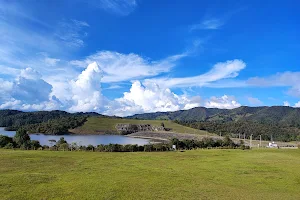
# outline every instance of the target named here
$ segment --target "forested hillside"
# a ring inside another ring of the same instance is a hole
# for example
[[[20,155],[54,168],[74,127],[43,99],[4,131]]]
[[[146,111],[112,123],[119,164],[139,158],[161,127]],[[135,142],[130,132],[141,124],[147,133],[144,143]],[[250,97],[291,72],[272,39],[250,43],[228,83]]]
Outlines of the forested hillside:
[[[283,141],[300,140],[300,108],[295,108],[283,106],[263,107],[249,107],[244,106],[230,110],[199,107],[188,110],[184,110],[172,112],[148,113],[131,116],[130,118],[145,119],[164,119],[173,120],[183,125],[218,134],[225,134],[233,136],[244,135],[248,138],[252,134],[257,140],[261,134],[262,138],[266,140],[274,139]]]
[[[97,113],[70,113],[63,111],[47,111],[29,112],[25,112],[14,110],[0,110],[0,127],[7,127],[6,130],[16,130],[21,127],[32,133],[58,134],[67,133],[69,129],[74,128],[81,126],[85,122],[87,117],[94,116],[104,116]]]
[[[220,122],[229,122],[246,121],[263,123],[270,124],[277,124],[287,126],[300,127],[300,108],[295,108],[283,106],[263,107],[251,107],[243,106],[238,108],[232,109],[224,109],[210,108],[200,107],[194,108],[187,110],[183,110],[172,112],[164,112],[150,113],[140,114],[134,115],[128,118],[145,119],[162,119],[182,121],[198,121],[205,122],[203,121]]]

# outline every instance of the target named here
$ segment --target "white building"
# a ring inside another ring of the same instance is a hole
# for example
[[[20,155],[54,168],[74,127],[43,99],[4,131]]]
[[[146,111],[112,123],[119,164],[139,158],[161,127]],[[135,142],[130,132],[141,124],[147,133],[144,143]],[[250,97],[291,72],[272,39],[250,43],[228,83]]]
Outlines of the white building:
[[[278,145],[274,142],[270,142],[267,147],[270,148],[278,148]]]

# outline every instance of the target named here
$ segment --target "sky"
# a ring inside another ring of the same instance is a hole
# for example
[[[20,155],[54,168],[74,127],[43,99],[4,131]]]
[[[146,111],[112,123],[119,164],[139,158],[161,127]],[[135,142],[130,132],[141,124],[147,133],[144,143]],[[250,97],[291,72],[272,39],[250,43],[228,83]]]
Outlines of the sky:
[[[296,0],[273,1],[213,0],[88,0],[46,0],[42,1],[32,0],[17,1],[11,0],[0,0],[0,109],[16,109],[25,111],[44,110],[64,110],[70,112],[96,112],[108,115],[126,116],[139,113],[188,109],[200,106],[211,108],[220,108],[231,109],[242,106],[283,106],[300,107],[300,2]]]

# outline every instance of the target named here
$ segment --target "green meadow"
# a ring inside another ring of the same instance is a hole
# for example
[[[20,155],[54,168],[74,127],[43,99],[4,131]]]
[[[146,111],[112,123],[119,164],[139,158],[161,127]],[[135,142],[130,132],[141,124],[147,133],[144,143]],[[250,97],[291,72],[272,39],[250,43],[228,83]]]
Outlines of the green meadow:
[[[300,199],[300,150],[263,149],[259,150],[194,150],[182,152],[150,152],[128,153],[71,152],[55,151],[38,151],[6,150],[0,149],[0,200],[51,199],[182,199]]]
[[[87,121],[85,122],[83,126],[76,128],[74,132],[78,132],[82,134],[92,133],[94,134],[98,131],[106,132],[105,131],[111,132],[115,132],[116,130],[115,126],[118,124],[126,123],[133,124],[149,124],[155,126],[160,126],[163,122],[166,128],[172,128],[171,132],[182,133],[190,133],[194,134],[207,135],[205,134],[211,135],[211,134],[205,131],[199,130],[184,126],[178,124],[171,121],[163,120],[143,120],[131,119],[111,118],[93,117],[89,117]]]

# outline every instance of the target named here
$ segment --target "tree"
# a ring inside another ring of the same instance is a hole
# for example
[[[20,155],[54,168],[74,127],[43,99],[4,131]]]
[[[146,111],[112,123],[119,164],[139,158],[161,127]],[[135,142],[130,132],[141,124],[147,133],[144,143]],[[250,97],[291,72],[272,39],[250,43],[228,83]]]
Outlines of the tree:
[[[51,146],[55,146],[54,145],[56,142],[57,141],[53,139],[49,139],[51,140],[48,140]]]
[[[0,135],[0,148],[3,147],[5,147],[7,144],[12,143],[13,143],[13,139],[10,137],[2,135]]]
[[[14,148],[14,144],[13,143],[9,143],[3,148],[8,149],[13,149]]]
[[[67,143],[63,143],[59,145],[59,149],[62,149],[64,151],[69,149],[69,144]]]
[[[86,148],[86,150],[90,151],[94,151],[95,146],[94,148],[94,146],[90,144],[90,146],[89,144]]]
[[[66,143],[68,142],[63,138],[65,137],[61,137],[56,143],[57,146],[59,146]]]
[[[225,136],[223,140],[223,146],[231,147],[235,146],[234,142],[231,140],[229,136]]]
[[[36,140],[32,140],[31,143],[31,148],[35,150],[41,147],[40,142]]]
[[[22,147],[26,148],[30,147],[30,137],[27,133],[26,130],[22,129],[18,129],[14,137],[14,140],[19,147],[24,146]]]

